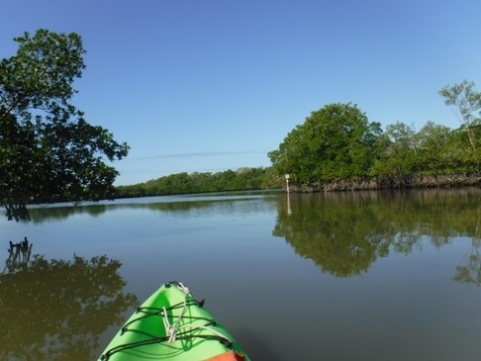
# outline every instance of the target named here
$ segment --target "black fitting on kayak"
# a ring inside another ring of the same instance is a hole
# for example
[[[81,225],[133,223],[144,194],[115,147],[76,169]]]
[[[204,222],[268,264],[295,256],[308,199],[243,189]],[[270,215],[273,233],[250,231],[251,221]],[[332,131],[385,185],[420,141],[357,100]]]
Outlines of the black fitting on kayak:
[[[205,299],[200,300],[202,301],[196,301],[198,307],[202,308],[203,307],[205,303]]]
[[[220,337],[219,342],[222,344],[226,347],[230,349],[232,349],[233,346],[231,341],[227,339],[223,338],[221,338]]]
[[[175,285],[176,286],[181,286],[182,284],[181,282],[177,281],[171,281],[167,282],[163,285],[167,288],[171,288],[170,287]]]

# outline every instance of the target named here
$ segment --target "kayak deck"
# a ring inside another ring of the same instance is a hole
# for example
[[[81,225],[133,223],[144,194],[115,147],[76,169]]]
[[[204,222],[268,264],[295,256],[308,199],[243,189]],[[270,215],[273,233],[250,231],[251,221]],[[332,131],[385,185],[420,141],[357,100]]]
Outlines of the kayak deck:
[[[163,285],[147,299],[127,321],[110,343],[100,357],[98,361],[141,361],[145,360],[206,361],[250,361],[238,344],[222,325],[217,322],[208,311],[203,308],[203,301],[198,301],[194,299],[189,291],[181,282],[170,282]]]

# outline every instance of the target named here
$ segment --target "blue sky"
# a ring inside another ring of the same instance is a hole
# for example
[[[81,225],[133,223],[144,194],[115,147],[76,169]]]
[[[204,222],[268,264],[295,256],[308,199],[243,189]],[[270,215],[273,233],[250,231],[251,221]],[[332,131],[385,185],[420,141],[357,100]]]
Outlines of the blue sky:
[[[84,111],[89,122],[109,129],[117,140],[128,142],[132,150],[127,158],[113,164],[121,173],[116,184],[135,184],[179,172],[214,172],[245,167],[269,166],[268,152],[277,148],[289,131],[315,111],[332,102],[357,104],[370,121],[379,121],[383,128],[400,120],[418,130],[429,120],[454,128],[459,127],[460,121],[437,93],[443,87],[466,79],[478,83],[477,90],[481,90],[481,21],[481,2],[477,0],[204,0],[14,0],[3,0],[0,27],[0,58],[9,57],[17,51],[13,37],[42,28],[60,32],[76,32],[83,37],[87,69],[74,86],[79,92],[72,103]]]

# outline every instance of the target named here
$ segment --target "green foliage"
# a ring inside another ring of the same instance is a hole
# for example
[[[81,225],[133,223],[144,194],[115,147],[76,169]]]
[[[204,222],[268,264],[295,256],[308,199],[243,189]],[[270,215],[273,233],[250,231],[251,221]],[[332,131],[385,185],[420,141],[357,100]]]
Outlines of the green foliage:
[[[287,173],[292,174],[293,180],[299,182],[328,181],[340,178],[363,176],[367,174],[372,162],[372,150],[381,131],[379,123],[368,123],[367,117],[355,106],[348,104],[337,104],[328,105],[317,111],[311,113],[304,123],[295,127],[286,137],[277,150],[272,151],[268,155],[271,161],[280,174]]]
[[[481,93],[474,91],[475,82],[469,82],[465,80],[460,83],[452,86],[446,86],[439,91],[440,95],[444,97],[446,105],[453,106],[457,111],[461,120],[463,128],[467,134],[471,151],[470,156],[477,164],[481,159],[479,134],[474,128],[480,125],[480,120],[479,116],[481,108]]]
[[[472,157],[467,133],[461,129],[453,130],[441,125],[437,125],[430,120],[418,133],[413,128],[401,122],[397,122],[393,125],[388,125],[385,133],[378,138],[378,156],[370,171],[370,175],[377,178],[389,179],[393,181],[400,181],[404,178],[419,175],[426,175],[476,172],[478,168]]]
[[[380,187],[405,187],[415,177],[427,175],[458,174],[478,174],[481,158],[481,120],[479,116],[481,108],[481,93],[474,91],[474,83],[465,81],[451,87],[445,87],[440,92],[447,105],[452,105],[457,109],[463,124],[459,129],[453,130],[430,121],[417,133],[413,127],[399,121],[386,127],[386,132],[382,132],[379,123],[369,123],[366,116],[355,106],[348,104],[330,104],[311,114],[302,125],[297,125],[285,138],[279,148],[267,154],[278,174],[290,174],[292,182],[317,184],[348,180],[372,180]]]
[[[419,168],[425,171],[436,171],[451,163],[451,159],[449,150],[450,134],[450,128],[440,125],[436,125],[434,122],[430,121],[416,134],[416,141],[418,144],[418,154],[420,161]]]
[[[373,163],[370,174],[376,177],[384,177],[397,178],[412,174],[416,166],[416,157],[418,150],[417,140],[415,131],[404,123],[398,122],[393,125],[387,126],[386,132],[382,135],[378,141],[380,151],[375,162]]]
[[[196,172],[189,174],[185,172],[166,176],[140,184],[128,186],[121,186],[117,187],[118,197],[132,197],[161,195],[182,194],[232,191],[245,190],[256,190],[279,187],[280,184],[276,184],[271,180],[271,168],[266,168],[241,168],[236,171],[231,170],[215,173],[200,173]]]
[[[41,29],[32,37],[27,33],[14,39],[18,44],[17,55],[0,60],[0,206],[6,207],[8,219],[23,219],[28,217],[27,204],[31,202],[47,202],[64,201],[79,202],[89,200],[94,201],[113,197],[114,191],[113,183],[118,173],[114,168],[105,164],[104,159],[112,161],[126,156],[128,152],[128,144],[116,142],[107,130],[99,126],[90,125],[84,118],[83,112],[75,108],[69,101],[76,92],[72,86],[73,81],[81,76],[85,66],[83,60],[84,51],[80,36],[74,33],[68,34],[60,34]]]

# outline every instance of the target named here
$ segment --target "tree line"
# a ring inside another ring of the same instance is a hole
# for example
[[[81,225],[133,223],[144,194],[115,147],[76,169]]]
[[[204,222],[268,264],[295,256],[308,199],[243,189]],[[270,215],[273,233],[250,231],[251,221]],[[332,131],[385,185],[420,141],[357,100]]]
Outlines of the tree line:
[[[273,178],[272,168],[260,168],[241,168],[237,170],[228,170],[214,173],[208,172],[199,173],[199,172],[190,173],[184,172],[165,176],[143,183],[132,185],[115,187],[117,191],[117,196],[121,198],[179,194],[200,193],[246,190],[259,190],[276,187],[277,179]]]
[[[479,114],[481,107],[481,93],[475,91],[473,82],[463,81],[462,83],[445,87],[439,91],[447,106],[453,106],[461,121],[461,127],[454,129],[428,121],[418,132],[414,127],[399,121],[386,127],[384,132],[378,122],[369,122],[367,117],[356,105],[335,103],[327,105],[311,114],[303,124],[297,126],[286,136],[277,149],[268,154],[274,169],[279,174],[289,174],[294,188],[302,190],[336,190],[359,189],[400,188],[468,184],[478,184],[481,180],[480,164],[481,160],[481,121]]]
[[[445,87],[439,91],[447,106],[453,106],[460,118],[461,127],[454,129],[429,121],[418,131],[412,126],[399,121],[389,125],[384,132],[379,122],[370,122],[357,105],[336,103],[327,105],[311,114],[304,123],[296,126],[287,135],[277,149],[268,153],[273,166],[264,168],[245,168],[216,173],[178,173],[137,185],[117,187],[118,197],[131,197],[176,194],[280,188],[285,185],[285,173],[290,175],[290,191],[334,191],[368,189],[390,189],[469,185],[481,183],[481,121],[479,114],[481,107],[481,93],[475,91],[473,82],[464,81],[459,84]]]

